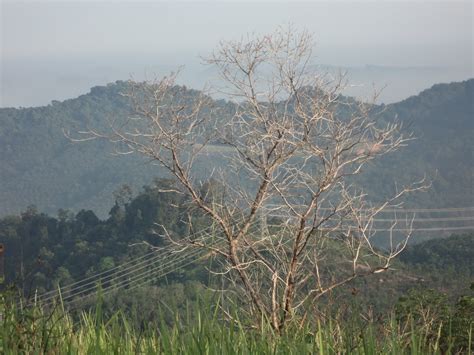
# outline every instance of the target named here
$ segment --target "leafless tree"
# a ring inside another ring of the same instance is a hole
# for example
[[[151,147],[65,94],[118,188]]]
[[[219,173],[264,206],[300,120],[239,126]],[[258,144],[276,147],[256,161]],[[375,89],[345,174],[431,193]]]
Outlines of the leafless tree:
[[[259,322],[264,318],[277,331],[282,331],[291,321],[304,314],[307,305],[334,289],[360,277],[388,270],[393,260],[405,248],[411,229],[407,220],[407,234],[401,243],[391,242],[388,250],[381,251],[373,245],[375,216],[405,194],[423,187],[422,182],[398,189],[392,198],[376,203],[369,201],[364,192],[355,186],[353,177],[360,174],[367,163],[403,146],[411,137],[402,134],[397,124],[378,122],[371,113],[372,105],[344,98],[341,94],[345,81],[316,73],[311,63],[313,43],[311,34],[289,28],[264,36],[249,36],[239,41],[223,42],[207,61],[217,69],[225,84],[220,89],[233,103],[232,109],[225,112],[213,105],[210,97],[175,85],[175,74],[154,82],[130,83],[131,90],[127,93],[133,105],[134,114],[126,120],[111,122],[111,132],[85,131],[87,138],[104,138],[116,143],[122,155],[135,152],[146,156],[166,169],[177,181],[181,191],[187,193],[194,204],[214,222],[217,232],[212,238],[170,237],[169,247],[178,250],[202,248],[210,251],[224,265],[218,271],[233,283],[233,290],[247,298],[247,310]],[[209,156],[215,149],[225,156],[227,166],[210,168],[207,179],[197,178],[195,170],[196,162]],[[262,217],[272,220],[273,224],[262,223]],[[331,262],[331,258],[340,262],[335,267]]]

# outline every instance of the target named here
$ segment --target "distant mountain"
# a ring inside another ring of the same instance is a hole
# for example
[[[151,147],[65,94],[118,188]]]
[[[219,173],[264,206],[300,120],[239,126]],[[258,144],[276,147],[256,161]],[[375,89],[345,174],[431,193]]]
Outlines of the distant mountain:
[[[10,108],[0,109],[0,181],[0,214],[19,212],[30,204],[36,204],[40,209],[50,212],[56,212],[60,207],[75,210],[83,208],[91,208],[103,214],[110,205],[113,191],[120,185],[126,183],[137,186],[148,183],[154,170],[139,159],[128,157],[118,159],[112,156],[110,147],[102,142],[95,141],[88,144],[73,144],[63,133],[64,128],[74,131],[93,123],[94,127],[109,118],[130,114],[128,102],[120,93],[126,89],[126,82],[118,82],[104,87],[95,87],[86,95],[61,102],[53,101],[51,105],[43,107],[16,109]]]
[[[63,129],[77,131],[89,125],[104,125],[107,118],[123,117],[131,114],[127,99],[120,94],[127,89],[127,82],[119,82],[92,88],[88,94],[61,102],[53,101],[49,106],[32,108],[0,108],[0,215],[18,213],[31,204],[48,213],[55,213],[61,208],[76,211],[85,208],[94,210],[99,216],[104,217],[113,203],[113,192],[123,184],[128,184],[136,190],[151,182],[155,177],[163,176],[159,169],[137,156],[113,157],[111,146],[103,142],[72,143],[63,135]],[[364,182],[375,193],[389,192],[393,185],[387,183],[394,180],[407,181],[427,174],[436,177],[433,188],[430,192],[413,198],[410,204],[422,206],[473,206],[473,179],[474,173],[472,136],[474,137],[473,116],[474,79],[462,82],[436,85],[415,96],[401,102],[376,108],[383,109],[383,119],[403,121],[406,130],[412,130],[418,138],[408,147],[387,158],[384,162],[372,167]],[[229,108],[231,104],[220,99],[216,104]]]
[[[415,139],[405,148],[389,157],[383,164],[391,168],[387,171],[379,171],[378,174],[391,175],[396,171],[399,181],[411,180],[424,174],[433,181],[433,185],[429,193],[415,195],[413,205],[431,207],[474,206],[474,79],[465,81],[447,84],[437,84],[415,96],[394,104],[388,105],[384,114],[387,119],[395,118],[403,123],[405,131],[413,132]]]

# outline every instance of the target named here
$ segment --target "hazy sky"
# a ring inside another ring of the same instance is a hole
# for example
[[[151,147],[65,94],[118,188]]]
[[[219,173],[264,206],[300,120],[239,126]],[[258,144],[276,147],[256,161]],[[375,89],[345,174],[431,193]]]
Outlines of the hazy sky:
[[[72,97],[85,87],[119,79],[131,74],[140,76],[147,70],[169,70],[185,63],[190,71],[206,71],[198,66],[198,55],[206,55],[220,40],[237,38],[248,32],[270,32],[280,25],[291,23],[297,28],[304,28],[314,33],[316,42],[316,59],[318,63],[340,66],[361,66],[368,64],[388,66],[443,67],[467,78],[473,74],[473,2],[444,1],[440,2],[420,1],[305,1],[301,2],[285,1],[221,1],[217,2],[173,1],[126,2],[122,1],[63,1],[59,2],[43,1],[1,1],[1,106],[9,106],[45,104],[52,99]],[[48,90],[39,93],[38,80],[52,86],[52,81],[64,86],[63,93],[50,89],[51,98],[47,99]],[[189,82],[197,81],[195,72],[189,75]]]

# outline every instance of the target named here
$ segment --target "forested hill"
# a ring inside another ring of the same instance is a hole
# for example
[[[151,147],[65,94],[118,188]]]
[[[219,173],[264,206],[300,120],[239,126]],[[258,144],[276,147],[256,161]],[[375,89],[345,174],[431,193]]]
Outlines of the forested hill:
[[[385,182],[390,180],[395,173],[398,181],[410,181],[425,174],[431,180],[433,185],[428,193],[418,194],[412,198],[412,204],[427,207],[441,207],[472,206],[474,202],[474,132],[474,78],[466,81],[447,84],[438,84],[422,92],[403,101],[386,106],[384,115],[389,119],[394,118],[402,122],[405,131],[414,133],[414,140],[401,150],[390,156],[380,165],[381,169],[375,169],[370,186],[378,185],[375,190],[381,191]]]
[[[97,126],[105,123],[107,119],[130,115],[130,109],[127,99],[120,94],[127,90],[127,83],[121,81],[102,87],[93,87],[89,94],[61,102],[54,101],[46,107],[26,108],[0,108],[0,215],[15,214],[25,210],[28,205],[35,204],[40,210],[54,214],[61,208],[77,211],[83,208],[92,209],[100,216],[105,217],[113,200],[113,191],[123,184],[128,184],[137,190],[160,175],[160,170],[136,156],[114,157],[110,146],[102,142],[72,143],[64,136],[63,129],[74,131],[90,125]],[[418,138],[408,147],[393,155],[383,164],[375,166],[365,181],[375,192],[387,190],[388,182],[395,180],[410,180],[422,176],[425,172],[436,177],[432,191],[416,198],[410,203],[426,206],[470,206],[473,200],[473,116],[474,79],[458,83],[440,84],[404,101],[386,106],[384,114],[387,119],[396,118],[404,123],[405,129],[413,131]],[[231,110],[231,104],[219,99],[216,104]],[[189,91],[190,95],[198,93],[194,91]]]
[[[63,130],[68,129],[72,131],[91,125],[95,127],[108,119],[128,115],[130,112],[128,100],[120,94],[128,88],[126,82],[117,82],[103,87],[94,87],[88,94],[61,102],[54,101],[46,107],[26,108],[8,108],[0,109],[0,177],[1,181],[0,192],[0,215],[19,212],[31,203],[46,211],[55,213],[60,207],[76,210],[89,206],[101,215],[107,210],[112,198],[112,192],[120,185],[126,183],[140,187],[149,182],[156,171],[136,157],[115,158],[111,155],[112,151],[107,145],[97,141],[81,144],[74,144],[65,137]]]

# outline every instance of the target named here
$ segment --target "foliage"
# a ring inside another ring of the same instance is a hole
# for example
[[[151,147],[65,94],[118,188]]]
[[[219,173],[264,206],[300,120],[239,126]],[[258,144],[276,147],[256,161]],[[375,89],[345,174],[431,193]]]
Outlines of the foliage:
[[[432,265],[432,259],[420,258],[417,262],[425,267],[415,273],[401,263],[396,266],[399,272],[354,283],[348,288],[334,293],[319,304],[321,318],[303,327],[290,327],[289,332],[276,339],[270,329],[263,329],[263,334],[244,328],[245,318],[231,328],[220,316],[214,319],[208,311],[219,295],[207,287],[208,277],[202,264],[171,275],[167,279],[136,290],[113,293],[103,298],[100,309],[101,317],[80,310],[96,309],[96,300],[85,302],[69,313],[63,312],[60,306],[53,315],[42,309],[32,309],[24,313],[13,312],[14,308],[7,307],[2,337],[10,353],[30,352],[34,349],[48,349],[49,353],[93,351],[108,353],[117,347],[131,353],[139,346],[152,352],[185,352],[209,349],[209,353],[225,351],[239,353],[252,351],[281,353],[323,350],[329,353],[341,352],[362,353],[406,352],[427,353],[453,352],[457,349],[467,349],[472,340],[473,296],[466,294],[453,303],[444,295],[434,291],[409,293],[401,299],[396,318],[389,319],[391,299],[400,297],[406,288],[424,278],[427,285],[456,294],[456,284],[446,284],[452,278],[461,282],[460,273],[456,277],[448,270],[443,274],[443,252],[436,257],[437,265]],[[166,180],[156,182],[154,187],[146,187],[138,196],[127,198],[126,187],[115,196],[116,203],[109,218],[101,222],[91,211],[83,211],[75,215],[63,210],[54,218],[40,212],[34,207],[28,208],[22,215],[6,217],[0,220],[0,237],[7,242],[7,281],[19,281],[23,263],[25,293],[36,288],[40,291],[49,289],[59,282],[63,285],[143,254],[145,247],[128,248],[129,244],[149,238],[150,242],[159,243],[155,235],[149,232],[155,219],[163,221],[164,216],[170,216],[168,229],[182,233],[180,219],[188,217],[170,204],[187,205],[184,195],[159,192],[171,187]],[[378,315],[370,317],[370,323],[363,321],[361,316],[374,305]],[[141,207],[153,212],[138,223],[135,218]],[[429,309],[437,313],[425,323],[418,320]],[[440,241],[428,241],[419,248],[429,250],[439,245]],[[463,248],[472,248],[473,238],[467,238],[462,240]],[[404,278],[410,274],[418,276],[415,281]],[[332,312],[323,305],[333,306],[336,312]],[[437,275],[438,281],[434,282],[429,275]],[[455,238],[447,240],[448,245],[455,242]],[[443,323],[442,332],[436,327]],[[446,253],[447,260],[451,260],[451,255]],[[242,315],[236,311],[237,320]],[[456,263],[453,273],[459,269]]]
[[[125,200],[117,195],[117,201],[110,211],[109,218],[101,222],[91,210],[81,210],[75,215],[62,210],[55,218],[39,212],[32,206],[19,216],[11,216],[0,219],[0,239],[5,245],[6,282],[17,284],[27,297],[53,289],[58,285],[66,285],[72,282],[108,269],[144,254],[149,249],[144,242],[158,247],[164,241],[153,231],[157,228],[156,223],[163,225],[169,232],[178,235],[186,234],[184,221],[188,219],[188,212],[185,195],[174,192],[162,192],[172,188],[168,180],[156,180],[154,187],[146,186],[142,192],[132,200]],[[199,216],[194,214],[195,228],[202,226]]]
[[[431,289],[411,289],[408,293],[400,298],[396,306],[396,314],[399,321],[407,322],[411,318],[413,319],[417,327],[425,327],[433,332],[433,336],[435,336],[440,327],[447,324],[450,315],[450,311],[446,295]]]
[[[449,237],[424,242],[414,245],[408,247],[400,257],[401,260],[410,265],[423,265],[430,268],[446,271],[450,270],[458,274],[460,273],[469,276],[474,275],[474,244],[474,233],[468,233],[463,235],[456,234]]]
[[[412,289],[405,295],[400,298],[395,309],[398,322],[404,322],[411,321],[417,329],[423,329],[426,337],[437,341],[443,351],[451,351],[455,353],[459,353],[465,351],[469,348],[473,348],[474,342],[472,335],[474,324],[474,298],[472,292],[474,289],[474,284],[471,284],[471,295],[461,296],[454,306],[450,304],[446,295],[431,289]]]
[[[369,318],[365,320],[360,316],[349,322],[337,317],[320,317],[311,322],[302,322],[298,326],[290,328],[284,334],[277,336],[270,327],[262,327],[260,331],[243,327],[246,321],[236,317],[232,322],[216,308],[209,308],[210,304],[202,301],[182,312],[175,312],[173,325],[164,321],[137,327],[130,323],[128,318],[120,311],[111,315],[104,315],[100,301],[94,310],[82,313],[78,319],[58,308],[51,314],[40,308],[22,309],[8,307],[1,325],[0,350],[5,354],[32,353],[55,354],[59,353],[90,354],[108,354],[112,353],[129,354],[143,353],[148,354],[175,354],[179,353],[232,354],[254,353],[263,354],[304,354],[308,353],[331,354],[349,353],[354,354],[450,354],[460,350],[470,354],[470,347],[455,348],[453,342],[446,344],[448,349],[442,350],[438,339],[427,336],[425,328],[399,322],[390,316],[378,321]],[[163,307],[157,306],[157,312],[163,312]],[[235,317],[238,312],[232,313]]]
[[[156,228],[154,221],[164,224],[169,232],[179,236],[185,234],[183,219],[188,221],[186,196],[177,193],[159,192],[172,188],[168,180],[156,180],[154,186],[145,187],[137,196],[131,196],[127,186],[117,192],[108,220],[99,220],[92,211],[83,210],[76,214],[61,209],[56,217],[49,216],[31,207],[18,216],[10,216],[0,219],[0,239],[6,246],[5,266],[7,284],[15,284],[23,293],[26,298],[54,289],[57,285],[64,286],[144,255],[149,248],[142,241],[158,246],[163,240],[151,231]],[[403,261],[394,266],[397,271],[371,277],[365,280],[356,280],[339,292],[332,293],[328,299],[321,299],[323,303],[347,304],[351,300],[366,308],[370,308],[383,313],[388,311],[394,302],[410,288],[418,284],[443,291],[452,303],[465,292],[464,288],[469,281],[469,275],[463,271],[470,260],[469,250],[473,250],[474,240],[467,236],[460,239],[463,250],[457,259],[450,251],[456,250],[456,237],[439,240],[433,240],[409,249],[406,256],[402,255]],[[155,318],[156,314],[152,309],[163,298],[168,298],[181,287],[186,290],[186,297],[175,297],[178,308],[185,307],[186,300],[193,292],[204,293],[202,285],[209,285],[210,281],[204,262],[200,262],[194,265],[173,273],[163,280],[158,280],[143,289],[105,299],[104,307],[110,315],[118,307],[124,310],[135,325],[141,322],[140,315]],[[329,246],[333,267],[332,272],[343,272],[340,251],[335,241]],[[193,215],[195,230],[200,230],[207,226],[207,221],[197,215]],[[138,309],[139,300],[149,299],[141,304],[146,310],[133,315],[134,309]],[[431,250],[438,250],[431,259],[420,256]],[[81,307],[90,307],[90,303],[83,303]],[[222,287],[218,279],[215,288]],[[447,247],[442,249],[443,241],[447,242]],[[277,222],[269,219],[270,224]]]
[[[466,349],[470,347],[471,349],[474,348],[474,338],[471,336],[474,328],[474,283],[472,283],[470,289],[472,292],[468,295],[461,296],[455,305],[454,312],[451,324],[451,333],[455,343],[458,347]]]
[[[98,141],[87,145],[72,144],[64,135],[62,130],[75,131],[91,126],[96,127],[106,120],[124,117],[130,114],[129,101],[121,94],[127,90],[127,82],[119,81],[105,86],[93,87],[90,92],[77,98],[55,103],[44,107],[24,108],[0,108],[0,115],[0,200],[0,215],[18,213],[33,203],[46,213],[54,213],[60,208],[72,210],[76,213],[82,209],[93,209],[100,218],[106,217],[111,203],[113,203],[112,192],[125,183],[136,189],[150,183],[155,176],[163,176],[161,170],[131,156],[118,159],[110,156],[111,150]],[[471,120],[474,115],[472,103],[474,80],[438,85],[404,101],[390,105],[377,107],[375,111],[384,110],[383,118],[388,121],[396,119],[402,122],[408,131],[413,131],[417,139],[399,154],[374,167],[367,176],[365,184],[371,191],[380,194],[390,194],[390,186],[385,182],[393,180],[395,167],[404,173],[395,175],[397,180],[418,178],[426,173],[435,180],[433,190],[410,202],[414,205],[431,206],[466,206],[472,203],[472,138],[474,134]],[[231,116],[237,108],[232,102],[217,100],[214,104],[223,116]],[[209,168],[209,162],[219,161],[217,153],[207,160],[199,162],[203,170]],[[190,96],[199,94],[188,89]]]

